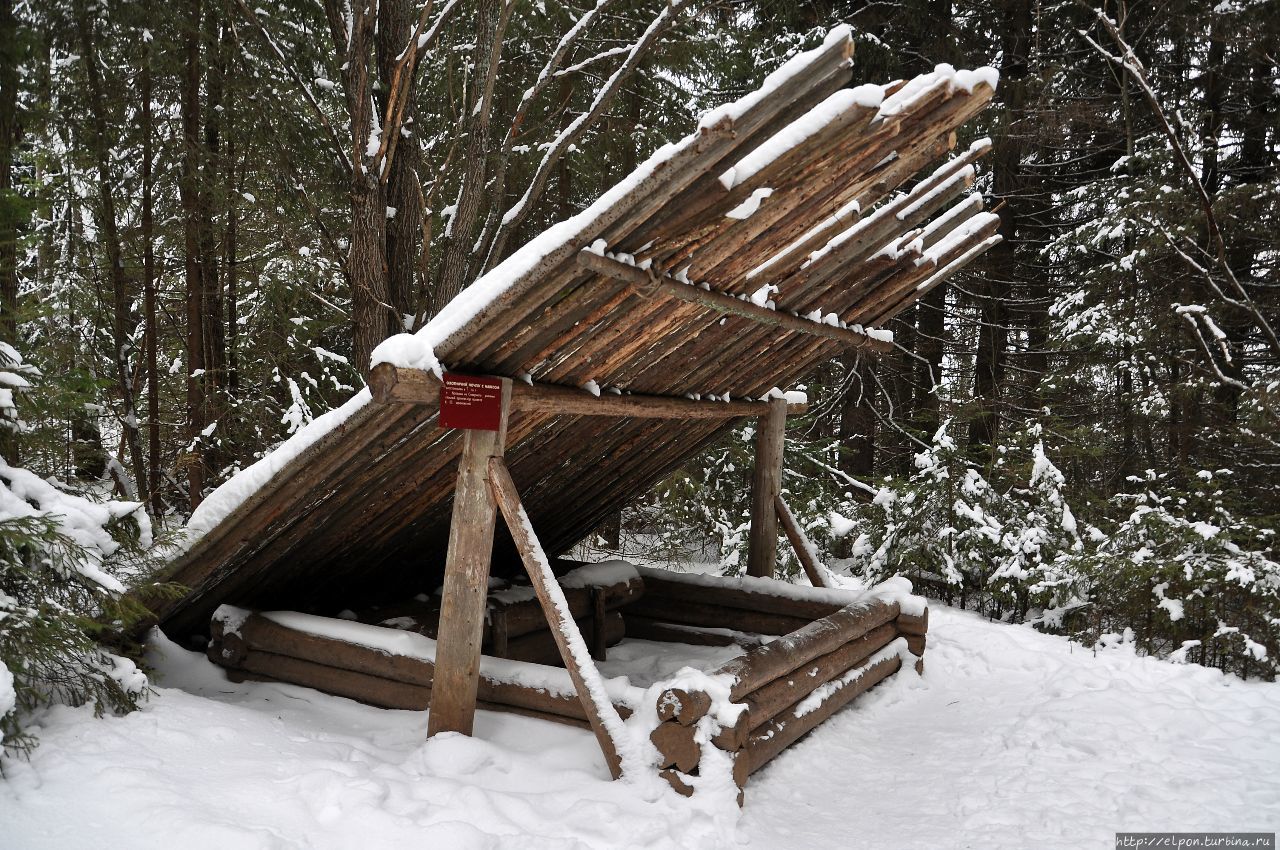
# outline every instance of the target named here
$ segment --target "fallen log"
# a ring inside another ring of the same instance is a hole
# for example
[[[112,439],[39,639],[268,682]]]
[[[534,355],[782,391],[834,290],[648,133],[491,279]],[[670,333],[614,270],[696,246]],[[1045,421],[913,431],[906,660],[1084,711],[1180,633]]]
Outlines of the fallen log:
[[[895,655],[854,669],[861,672],[859,676],[828,695],[821,703],[801,715],[796,713],[799,706],[784,711],[751,735],[743,751],[749,763],[748,772],[753,774],[788,747],[819,725],[862,693],[897,671],[901,666],[901,658]]]
[[[894,640],[897,634],[892,624],[887,623],[798,668],[789,675],[781,676],[746,696],[742,701],[747,706],[748,726],[754,731],[822,686],[842,675]]]

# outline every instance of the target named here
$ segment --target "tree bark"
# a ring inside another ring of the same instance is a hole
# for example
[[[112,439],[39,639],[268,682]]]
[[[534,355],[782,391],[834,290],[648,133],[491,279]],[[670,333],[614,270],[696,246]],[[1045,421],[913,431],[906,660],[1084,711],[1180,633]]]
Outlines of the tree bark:
[[[201,117],[200,91],[201,73],[200,41],[202,10],[202,0],[188,0],[184,34],[185,72],[181,108],[181,120],[184,143],[179,191],[183,214],[187,333],[186,344],[187,368],[186,383],[187,427],[190,444],[188,468],[189,506],[193,511],[202,500],[205,478],[203,435],[205,424],[204,367],[204,284],[202,278],[199,187],[201,151],[200,133]]]
[[[133,352],[129,284],[124,268],[115,204],[116,188],[109,164],[110,154],[103,83],[94,33],[88,12],[82,2],[77,5],[76,16],[88,86],[92,144],[96,166],[101,207],[99,221],[108,263],[112,294],[113,319],[112,324],[113,358],[121,404],[121,423],[128,450],[135,493],[125,492],[126,498],[139,498],[148,502],[147,487],[148,481],[137,418],[131,361]]]
[[[152,85],[150,40],[145,38],[142,45],[142,64],[140,78],[140,103],[142,159],[141,233],[143,241],[143,270],[145,341],[145,372],[148,404],[147,417],[148,450],[147,455],[147,491],[150,497],[148,509],[152,516],[158,516],[164,510],[160,492],[161,458],[162,454],[161,443],[157,354],[158,347],[157,300],[154,247],[153,180],[154,159],[153,142]],[[147,2],[146,13],[148,18],[153,4]]]

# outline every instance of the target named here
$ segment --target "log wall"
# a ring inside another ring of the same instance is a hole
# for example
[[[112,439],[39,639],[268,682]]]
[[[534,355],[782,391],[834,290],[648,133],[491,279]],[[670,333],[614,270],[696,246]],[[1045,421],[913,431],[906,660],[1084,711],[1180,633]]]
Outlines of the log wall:
[[[605,620],[639,638],[682,643],[742,646],[743,653],[709,674],[728,684],[731,706],[719,705],[705,692],[672,687],[662,691],[657,704],[658,724],[649,736],[659,756],[655,767],[681,794],[694,792],[703,767],[701,730],[712,720],[711,746],[729,755],[734,779],[741,789],[752,775],[862,693],[899,671],[907,661],[921,673],[929,615],[917,600],[869,598],[841,604],[843,596],[820,592],[807,595],[779,582],[787,594],[766,593],[700,577],[695,581],[645,570],[643,579],[616,584],[580,603],[590,620],[594,604],[612,603]],[[307,634],[255,613],[229,634],[214,620],[208,655],[235,677],[294,683],[386,708],[421,710],[428,708],[435,669],[430,662]],[[587,728],[589,717],[577,698],[480,675],[477,706]],[[509,614],[512,634],[507,648],[537,640],[555,648],[549,632],[535,628],[518,600],[499,606]],[[776,629],[782,622],[799,624],[784,633],[726,627],[727,622]],[[631,715],[633,706],[614,703],[623,718]]]

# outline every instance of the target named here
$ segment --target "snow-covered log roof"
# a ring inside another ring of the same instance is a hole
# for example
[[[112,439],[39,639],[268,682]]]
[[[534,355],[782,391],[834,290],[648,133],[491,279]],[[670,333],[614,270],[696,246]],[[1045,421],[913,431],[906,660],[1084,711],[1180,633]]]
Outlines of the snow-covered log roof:
[[[997,76],[993,70],[957,71],[946,65],[912,80],[850,88],[852,44],[847,30],[837,29],[818,49],[794,58],[746,97],[705,114],[693,134],[662,149],[583,212],[547,230],[474,283],[419,332],[392,337],[375,351],[374,360],[401,368],[500,375],[600,393],[620,392],[705,400],[756,399],[796,381],[851,343],[876,351],[890,342],[884,323],[997,241],[998,220],[972,191],[975,161],[991,147],[985,139],[956,154],[956,130],[990,102]],[[367,388],[210,494],[189,522],[186,552],[175,561],[170,578],[193,589],[163,610],[162,623],[173,633],[202,631],[219,603],[335,610],[365,598],[432,591],[442,573],[460,434],[438,428],[432,406],[375,402]],[[720,436],[733,420],[604,418],[526,411],[512,413],[505,456],[545,549],[562,553],[618,508]],[[735,298],[748,309],[732,311],[681,294],[675,284]],[[796,318],[825,325],[825,336],[807,332]],[[769,311],[788,318],[782,323],[763,321]],[[494,570],[503,568],[500,539]]]

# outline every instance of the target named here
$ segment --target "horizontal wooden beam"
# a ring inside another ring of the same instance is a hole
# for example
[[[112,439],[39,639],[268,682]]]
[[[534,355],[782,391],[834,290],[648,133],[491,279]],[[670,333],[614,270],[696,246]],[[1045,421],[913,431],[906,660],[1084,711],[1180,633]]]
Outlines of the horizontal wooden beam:
[[[549,384],[530,384],[514,381],[510,408],[514,411],[541,413],[549,415],[596,416],[666,419],[726,419],[758,416],[768,412],[769,402],[751,401],[703,401],[680,397],[606,393],[596,396],[584,390]],[[371,371],[368,382],[374,401],[382,404],[399,403],[435,406],[439,403],[440,381],[431,371],[401,368],[382,362]],[[807,403],[788,404],[788,414],[798,414],[807,411]]]
[[[848,347],[883,353],[894,350],[892,342],[873,337],[866,333],[831,325],[761,306],[725,293],[705,289],[682,282],[666,275],[650,275],[649,271],[585,249],[578,254],[578,264],[599,274],[627,284],[642,293],[657,292],[720,312],[738,316],[793,332],[798,332],[830,339]]]

